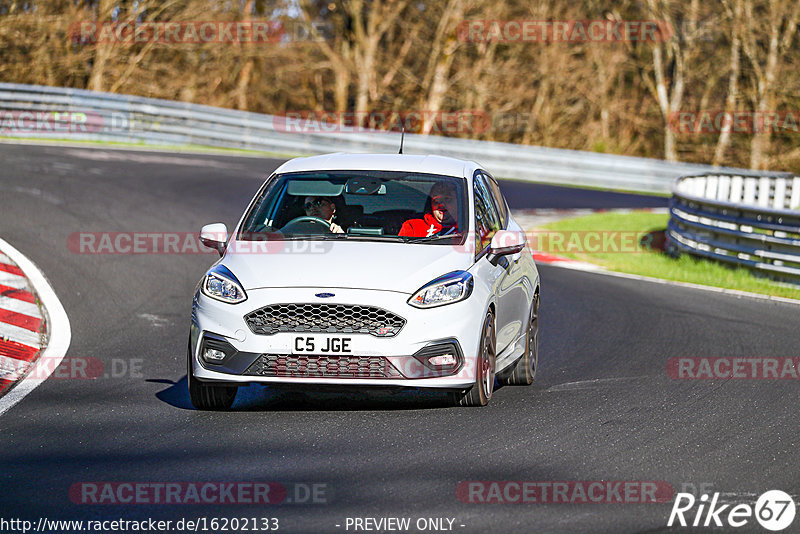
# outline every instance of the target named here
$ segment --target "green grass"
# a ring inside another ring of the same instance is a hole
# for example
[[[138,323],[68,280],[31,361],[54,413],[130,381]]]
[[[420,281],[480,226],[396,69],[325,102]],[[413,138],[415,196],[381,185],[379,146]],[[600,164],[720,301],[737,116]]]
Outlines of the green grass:
[[[719,263],[695,258],[686,254],[676,259],[658,251],[649,250],[639,244],[639,238],[652,231],[665,230],[670,215],[636,211],[629,213],[609,212],[562,220],[543,225],[538,231],[546,232],[537,236],[536,247],[545,252],[599,265],[609,270],[651,277],[796,299],[800,299],[800,289],[753,275],[749,270],[742,268],[732,268]],[[593,241],[588,238],[597,234],[609,237],[609,244],[614,243],[619,251],[609,250],[611,245],[604,247],[600,244],[598,252],[597,238]],[[614,239],[610,238],[612,232],[625,232]],[[627,237],[628,241],[621,239],[622,235]]]

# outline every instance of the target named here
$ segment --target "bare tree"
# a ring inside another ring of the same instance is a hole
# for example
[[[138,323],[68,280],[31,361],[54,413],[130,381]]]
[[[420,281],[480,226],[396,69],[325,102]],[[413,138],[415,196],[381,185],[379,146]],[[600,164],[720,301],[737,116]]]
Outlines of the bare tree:
[[[87,86],[88,90],[103,91],[105,87],[105,79],[107,65],[113,53],[114,43],[100,39],[95,48],[95,52],[92,64],[91,73]],[[97,24],[99,28],[104,23],[110,22],[112,18],[112,12],[117,6],[115,0],[99,0],[97,11]]]
[[[650,19],[668,21],[675,34],[665,42],[654,41],[650,43],[652,55],[652,77],[645,75],[646,84],[657,103],[663,120],[664,148],[664,157],[670,161],[678,161],[674,131],[670,123],[674,114],[679,112],[684,95],[687,71],[687,60],[695,42],[699,4],[699,0],[691,0],[687,16],[688,24],[682,25],[677,23],[673,13],[675,8],[671,0],[646,0],[646,13]]]
[[[437,113],[441,111],[443,102],[450,85],[450,73],[457,50],[462,43],[457,36],[457,28],[464,18],[464,13],[474,5],[474,0],[447,0],[439,16],[439,21],[434,33],[430,46],[427,65],[421,80],[421,85],[425,95],[421,99],[421,109],[425,111],[422,127],[422,134],[430,134],[435,124]]]
[[[755,86],[753,98],[759,123],[767,113],[776,111],[776,78],[783,65],[787,54],[796,52],[792,47],[800,14],[800,2],[783,2],[779,0],[767,0],[765,6],[761,1],[757,4],[752,0],[745,0],[744,6],[745,22],[742,43],[745,55],[752,70]],[[750,159],[750,167],[754,169],[766,169],[772,134],[771,129],[766,123],[755,129],[751,144]]]
[[[728,0],[723,1],[729,21],[729,28],[731,39],[728,80],[727,93],[725,101],[725,108],[726,112],[734,111],[738,98],[739,89],[738,84],[740,73],[741,37],[741,27],[743,15],[743,9],[742,0],[734,0],[733,7]],[[714,154],[713,165],[721,165],[725,157],[725,153],[729,146],[732,126],[732,117],[726,115],[719,134]]]

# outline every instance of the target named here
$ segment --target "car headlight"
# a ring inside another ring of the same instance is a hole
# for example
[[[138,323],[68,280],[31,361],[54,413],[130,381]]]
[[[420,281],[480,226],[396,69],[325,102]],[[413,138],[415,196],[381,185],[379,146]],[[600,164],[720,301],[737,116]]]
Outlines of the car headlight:
[[[208,272],[203,281],[202,286],[202,292],[207,296],[220,301],[234,304],[242,302],[247,299],[247,295],[239,282],[233,274],[225,267],[221,265],[217,265]]]
[[[469,297],[472,292],[474,283],[472,275],[465,271],[457,271],[438,278],[430,282],[421,288],[408,300],[408,304],[418,308],[431,308],[461,301]]]

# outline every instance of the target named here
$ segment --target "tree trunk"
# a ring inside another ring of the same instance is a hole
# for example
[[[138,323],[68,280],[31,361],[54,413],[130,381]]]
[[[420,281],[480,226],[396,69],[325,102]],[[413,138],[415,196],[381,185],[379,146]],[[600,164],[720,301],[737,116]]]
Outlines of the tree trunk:
[[[730,71],[729,76],[725,110],[727,112],[734,112],[738,96],[738,78],[740,74],[740,49],[741,45],[739,25],[741,24],[742,12],[742,4],[741,0],[736,0],[735,8],[732,14],[732,39],[730,61]],[[730,131],[732,127],[732,120],[728,121],[727,116],[718,139],[713,160],[713,165],[721,165],[724,160],[725,153],[730,143]]]
[[[236,109],[248,111],[248,90],[254,66],[254,59],[252,56],[252,42],[246,43],[239,43],[237,47],[240,51],[240,60],[244,59],[244,64],[239,73],[237,84],[235,92],[236,96],[236,100],[235,105]],[[252,21],[252,17],[254,5],[254,0],[247,0],[244,7],[244,21],[248,22]]]
[[[695,41],[699,6],[698,0],[692,0],[688,15],[687,31],[675,29],[681,34],[673,37],[663,45],[657,42],[652,44],[652,59],[655,82],[646,80],[658,103],[664,123],[663,129],[664,135],[664,157],[669,161],[678,161],[674,130],[671,123],[674,114],[680,110],[683,98],[685,78],[686,58]],[[662,11],[657,4],[657,0],[647,0],[648,16],[658,19],[669,17],[669,1]],[[665,50],[669,55],[671,62],[671,68],[668,73],[664,58]],[[674,29],[676,25],[674,21],[670,21]]]
[[[446,94],[449,87],[449,76],[455,53],[460,44],[456,35],[456,28],[458,23],[463,17],[465,11],[470,5],[469,0],[448,0],[437,27],[426,74],[423,80],[423,89],[428,88],[426,97],[423,101],[422,109],[423,117],[422,134],[430,134],[436,122],[438,113],[441,109]]]
[[[768,165],[771,140],[771,125],[765,119],[766,114],[776,111],[776,95],[775,82],[780,61],[792,50],[791,45],[797,30],[797,22],[800,15],[800,3],[785,4],[778,0],[769,0],[768,18],[767,16],[769,41],[767,49],[766,65],[762,66],[757,52],[756,31],[748,25],[748,33],[742,40],[743,49],[750,63],[756,83],[756,116],[754,122],[755,131],[751,141],[750,166],[754,169],[765,169]],[[754,13],[752,0],[746,0],[744,8],[745,14],[744,19],[750,22],[758,15]],[[785,20],[785,26],[782,36],[780,29]]]
[[[88,89],[94,91],[103,91],[107,63],[113,52],[114,42],[102,42],[99,39],[95,46],[95,52],[93,60],[91,72],[87,86]],[[114,8],[114,0],[100,0],[98,7],[97,18],[98,31],[103,23],[110,22],[112,12]]]
[[[771,128],[766,125],[764,120],[766,113],[774,111],[774,83],[778,57],[779,21],[772,19],[770,23],[770,37],[766,67],[764,71],[764,75],[758,82],[757,120],[754,122],[755,130],[751,144],[750,165],[751,169],[765,169],[767,165],[767,157],[771,140]]]

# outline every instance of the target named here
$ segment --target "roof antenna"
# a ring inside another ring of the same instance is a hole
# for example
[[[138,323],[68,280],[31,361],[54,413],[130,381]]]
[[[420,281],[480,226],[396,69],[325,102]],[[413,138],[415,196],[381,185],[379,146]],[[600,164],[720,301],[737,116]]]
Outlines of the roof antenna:
[[[405,131],[405,127],[403,125],[401,136],[401,142],[400,147],[399,154],[403,154],[404,136]]]

